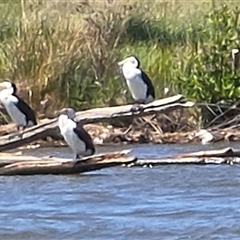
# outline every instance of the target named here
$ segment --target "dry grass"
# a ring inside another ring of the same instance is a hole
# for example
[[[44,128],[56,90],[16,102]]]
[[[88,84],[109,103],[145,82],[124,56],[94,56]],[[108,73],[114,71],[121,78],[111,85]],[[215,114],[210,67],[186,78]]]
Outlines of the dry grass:
[[[13,3],[9,1],[0,5],[0,73],[2,78],[8,77],[20,84],[33,91],[32,104],[38,109],[39,103],[46,93],[50,94],[54,99],[52,108],[59,108],[65,105],[69,105],[79,109],[84,109],[96,106],[113,105],[125,101],[122,91],[124,84],[122,80],[116,63],[126,55],[135,54],[141,59],[142,65],[152,78],[157,92],[157,97],[163,97],[163,88],[167,86],[171,88],[172,93],[182,90],[178,83],[180,75],[184,75],[187,67],[192,58],[196,43],[200,39],[204,38],[211,30],[207,29],[208,33],[197,30],[199,26],[204,24],[204,16],[210,12],[214,6],[224,3],[220,1],[182,1],[178,0],[166,1],[96,1],[92,0],[88,1],[28,1],[20,0]],[[226,1],[228,5],[234,6],[234,2]]]

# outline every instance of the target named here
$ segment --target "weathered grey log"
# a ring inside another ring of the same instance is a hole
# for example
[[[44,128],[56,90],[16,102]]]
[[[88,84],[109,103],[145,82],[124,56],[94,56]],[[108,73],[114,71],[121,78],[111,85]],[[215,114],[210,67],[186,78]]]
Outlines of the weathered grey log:
[[[140,160],[138,160],[134,163],[130,165],[132,166],[152,166],[156,165],[177,164],[229,164],[239,164],[240,162],[240,150],[231,148],[226,148],[217,150],[202,151],[184,154],[181,154],[169,157],[165,157],[156,159]]]
[[[138,159],[134,156],[127,155],[132,150],[125,150],[118,152],[114,152],[103,154],[98,154],[88,157],[86,157],[76,162],[73,162],[72,159],[68,159],[51,157],[44,157],[42,158],[30,156],[19,156],[15,155],[11,156],[8,154],[4,155],[0,155],[0,175],[25,175],[48,174],[74,174],[98,170],[109,167],[118,166],[125,164],[129,164],[133,163]]]
[[[48,136],[53,136],[58,134],[59,130],[57,126],[57,119],[53,119],[49,120],[44,119],[41,124],[32,127],[25,130],[24,133],[23,138],[16,137],[9,140],[9,136],[13,136],[14,134],[6,135],[0,138],[0,151],[4,151],[16,148],[40,139],[46,138]],[[76,121],[83,124],[90,123],[94,123],[106,121],[111,121],[111,119],[132,117],[131,109],[133,105],[125,105],[123,106],[109,107],[99,108],[82,111],[76,113]],[[183,95],[176,95],[168,98],[157,100],[151,103],[143,105],[143,111],[142,111],[133,115],[135,116],[143,116],[153,114],[158,112],[162,112],[171,111],[175,109],[181,108],[185,108],[194,106],[194,102],[185,102]]]
[[[238,149],[236,149],[229,147],[225,148],[216,150],[215,149],[213,150],[201,151],[189,153],[182,154],[176,155],[176,158],[180,158],[197,157],[240,157],[240,150]]]
[[[0,175],[25,175],[48,174],[74,174],[97,170],[108,167],[118,166],[139,167],[139,166],[144,167],[146,166],[151,167],[155,165],[178,164],[225,164],[240,164],[240,150],[229,148],[225,148],[225,149],[195,152],[186,154],[179,154],[174,156],[155,159],[143,160],[138,160],[136,156],[128,155],[131,150],[125,150],[118,152],[114,152],[103,154],[99,154],[84,158],[78,162],[74,162],[70,159],[50,157],[44,157],[24,156],[19,153],[14,154],[6,153],[0,153]]]
[[[160,159],[144,160],[140,160],[129,166],[151,166],[149,167],[156,165],[166,165],[171,164],[171,165],[175,164],[180,165],[187,165],[187,164],[191,165],[196,164],[200,165],[211,164],[231,164],[229,165],[235,164],[239,164],[240,162],[240,158],[236,157],[232,158],[225,157],[227,158],[219,157],[194,157],[190,157],[188,158],[177,159],[171,158]]]

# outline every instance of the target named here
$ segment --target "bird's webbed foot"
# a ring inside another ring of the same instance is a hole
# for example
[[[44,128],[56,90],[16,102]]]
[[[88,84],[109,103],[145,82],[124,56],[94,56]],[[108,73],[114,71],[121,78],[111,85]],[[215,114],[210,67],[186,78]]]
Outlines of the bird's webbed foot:
[[[74,154],[73,159],[74,162],[76,162],[82,158],[83,157],[79,154]]]
[[[10,141],[16,137],[20,137],[18,138],[22,139],[23,135],[22,131],[24,130],[21,130],[21,126],[16,126],[17,131],[9,135],[8,140]],[[23,127],[22,129],[24,129]]]
[[[18,133],[19,132],[21,132],[15,135],[21,139],[23,138],[23,131],[24,131],[26,127],[24,126],[17,126]]]
[[[23,132],[22,132],[17,135],[21,140],[23,137]]]
[[[130,110],[132,113],[141,112],[143,111],[143,107],[141,103],[134,103],[131,109]]]

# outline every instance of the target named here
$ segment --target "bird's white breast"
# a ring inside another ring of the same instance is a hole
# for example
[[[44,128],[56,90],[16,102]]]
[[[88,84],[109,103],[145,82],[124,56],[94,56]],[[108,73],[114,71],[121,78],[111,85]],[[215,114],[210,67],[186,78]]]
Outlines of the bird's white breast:
[[[147,96],[147,86],[143,80],[142,77],[142,73],[140,69],[127,67],[123,66],[123,74],[125,78],[130,91],[132,96],[134,100],[145,100]]]
[[[15,104],[19,101],[18,100],[15,96],[9,95],[0,95],[0,100],[6,109],[6,110],[10,116],[13,121],[14,121],[17,126],[26,126],[27,124],[26,120],[26,116],[19,110]]]

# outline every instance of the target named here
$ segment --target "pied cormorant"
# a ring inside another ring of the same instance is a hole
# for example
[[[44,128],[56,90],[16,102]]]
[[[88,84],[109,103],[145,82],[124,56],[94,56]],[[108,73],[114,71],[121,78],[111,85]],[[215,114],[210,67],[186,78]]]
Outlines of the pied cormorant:
[[[17,95],[17,89],[16,84],[8,80],[4,81],[0,83],[0,88],[4,88],[0,91],[0,100],[2,104],[5,108],[12,120],[16,125],[18,132],[22,127],[22,131],[23,130],[28,127],[35,125],[37,125],[37,122],[34,110],[23,100],[19,97]]]
[[[75,116],[75,111],[72,109],[67,108],[60,112],[61,114],[58,119],[58,124],[61,134],[66,142],[73,151],[74,153],[74,160],[76,160],[82,157],[87,156],[93,155],[95,153],[95,149],[92,138],[89,134],[83,127],[79,125],[73,120]]]
[[[117,64],[122,67],[123,74],[127,84],[135,103],[138,104],[144,104],[152,102],[155,98],[155,91],[153,85],[151,81],[147,75],[140,67],[140,62],[138,58],[134,56],[131,56],[126,58],[122,61]]]

